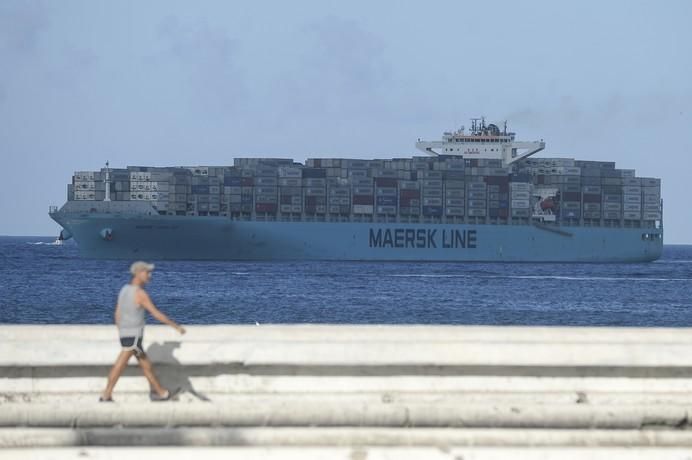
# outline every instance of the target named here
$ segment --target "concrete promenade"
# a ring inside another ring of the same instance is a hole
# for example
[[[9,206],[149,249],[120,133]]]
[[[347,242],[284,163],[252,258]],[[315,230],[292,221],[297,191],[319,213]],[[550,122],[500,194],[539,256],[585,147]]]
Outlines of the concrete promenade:
[[[148,326],[144,345],[164,386],[184,390],[175,402],[153,403],[148,400],[148,387],[134,360],[114,391],[114,405],[96,402],[119,348],[114,326],[4,326],[0,327],[0,458],[39,458],[124,458],[136,452],[154,458],[183,458],[194,447],[204,446],[208,458],[433,458],[456,459],[535,458],[692,458],[692,329],[399,326],[325,326],[321,325],[191,326],[183,338],[167,327]]]

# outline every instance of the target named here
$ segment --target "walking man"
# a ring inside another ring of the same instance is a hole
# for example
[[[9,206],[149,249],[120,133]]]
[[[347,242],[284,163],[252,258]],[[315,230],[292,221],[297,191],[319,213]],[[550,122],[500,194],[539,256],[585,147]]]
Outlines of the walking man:
[[[151,362],[143,350],[142,341],[145,324],[145,311],[149,312],[155,319],[174,328],[182,335],[186,332],[184,328],[169,318],[154,305],[144,288],[150,281],[154,265],[141,261],[131,264],[130,271],[132,277],[131,281],[120,290],[115,311],[115,322],[119,330],[119,335],[122,349],[109,374],[107,386],[99,400],[103,402],[112,401],[112,392],[119,378],[127,366],[129,360],[134,354],[142,371],[149,382],[151,390],[150,397],[152,401],[163,401],[171,399],[178,390],[174,392],[165,389],[160,383],[154,373]]]

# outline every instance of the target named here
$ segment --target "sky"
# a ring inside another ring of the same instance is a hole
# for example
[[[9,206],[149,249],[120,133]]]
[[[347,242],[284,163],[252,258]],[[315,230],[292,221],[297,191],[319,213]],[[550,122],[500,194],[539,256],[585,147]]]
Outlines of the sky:
[[[619,168],[636,169],[639,176],[662,178],[666,243],[692,243],[692,132],[692,1],[506,1],[484,2],[444,1],[293,1],[289,2],[167,1],[62,1],[1,0],[0,13],[0,235],[56,235],[59,227],[47,216],[48,205],[62,205],[74,170],[99,170],[108,159],[112,166],[229,165],[234,157],[267,156],[293,158],[301,162],[310,157],[384,158],[417,155],[416,139],[432,140],[478,116],[508,124],[520,140],[545,139],[547,147],[540,155],[616,162]]]

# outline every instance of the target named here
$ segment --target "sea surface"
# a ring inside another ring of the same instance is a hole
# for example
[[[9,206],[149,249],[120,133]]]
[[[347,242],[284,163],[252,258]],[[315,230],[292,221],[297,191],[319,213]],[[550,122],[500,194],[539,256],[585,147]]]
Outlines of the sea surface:
[[[155,304],[181,324],[343,323],[531,325],[692,326],[692,246],[665,246],[662,260],[641,264],[544,264],[456,263],[263,262],[230,262],[154,261],[157,266],[149,289]],[[65,323],[112,324],[114,304],[119,288],[128,281],[128,261],[105,261],[80,259],[76,244],[52,245],[53,238],[21,237],[0,237],[0,323]]]

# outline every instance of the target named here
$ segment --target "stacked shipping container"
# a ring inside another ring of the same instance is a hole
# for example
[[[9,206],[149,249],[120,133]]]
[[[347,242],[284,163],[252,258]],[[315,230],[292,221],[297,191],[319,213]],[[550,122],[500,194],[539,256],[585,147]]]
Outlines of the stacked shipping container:
[[[164,168],[132,167],[109,170],[111,200],[149,201],[161,214],[202,216],[207,215],[249,219],[316,219],[448,222],[497,223],[527,223],[539,213],[549,209],[560,222],[575,225],[583,224],[594,225],[633,222],[649,225],[661,218],[660,179],[637,178],[632,170],[616,169],[613,162],[578,161],[571,159],[550,159],[530,158],[510,167],[504,167],[499,159],[465,159],[459,156],[442,155],[435,157],[381,160],[309,159],[304,166],[285,159],[239,158],[232,167],[212,167]],[[106,171],[77,171],[68,189],[68,200],[104,200]]]

